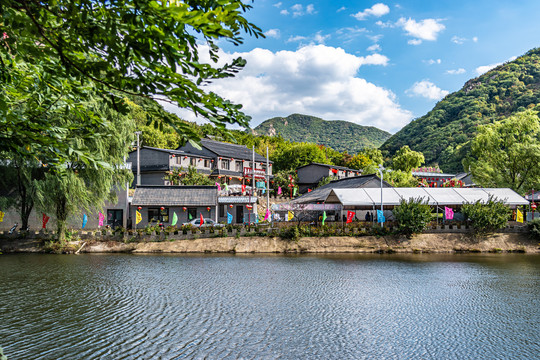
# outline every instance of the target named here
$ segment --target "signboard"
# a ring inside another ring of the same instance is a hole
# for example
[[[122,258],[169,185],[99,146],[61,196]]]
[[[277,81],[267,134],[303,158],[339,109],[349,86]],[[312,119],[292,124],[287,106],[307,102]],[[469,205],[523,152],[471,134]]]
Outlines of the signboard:
[[[264,170],[259,169],[255,169],[255,178],[260,179],[264,179],[266,175],[266,171]],[[253,172],[252,168],[246,167],[243,170],[244,177],[252,177],[253,173]]]

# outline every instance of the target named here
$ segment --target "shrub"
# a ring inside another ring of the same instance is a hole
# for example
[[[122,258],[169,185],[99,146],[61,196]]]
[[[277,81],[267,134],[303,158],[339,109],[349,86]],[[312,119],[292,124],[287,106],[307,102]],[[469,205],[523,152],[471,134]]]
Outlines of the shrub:
[[[398,225],[397,232],[404,235],[410,239],[413,234],[422,232],[426,228],[432,217],[430,206],[421,198],[415,199],[412,198],[407,201],[402,199],[399,206],[396,206],[392,212],[397,221]]]
[[[299,239],[300,235],[300,231],[298,227],[299,226],[290,226],[292,227],[284,228],[280,233],[280,237],[285,240],[296,241]]]
[[[511,213],[511,210],[505,206],[503,202],[490,196],[486,203],[481,202],[480,200],[472,204],[467,204],[463,205],[462,210],[464,217],[470,221],[472,227],[477,235],[485,235],[496,231],[505,227]]]
[[[540,240],[540,219],[536,219],[531,221],[528,223],[528,228],[530,233],[532,237],[538,240]]]

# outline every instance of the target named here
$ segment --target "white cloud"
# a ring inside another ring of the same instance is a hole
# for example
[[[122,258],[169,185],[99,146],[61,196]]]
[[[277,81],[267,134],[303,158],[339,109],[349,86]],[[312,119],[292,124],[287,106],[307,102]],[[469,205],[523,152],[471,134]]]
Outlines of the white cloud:
[[[375,85],[357,76],[362,66],[371,65],[386,65],[389,60],[385,55],[374,54],[363,57],[350,54],[343,49],[321,45],[308,45],[293,51],[284,51],[273,52],[269,50],[257,48],[248,52],[231,54],[220,51],[220,62],[228,62],[239,56],[247,60],[247,66],[234,77],[216,80],[206,87],[206,91],[213,91],[234,102],[244,104],[243,111],[254,118],[253,127],[262,121],[272,117],[288,115],[294,113],[302,113],[316,116],[330,120],[348,120],[359,124],[374,126],[389,131],[396,131],[412,120],[412,114],[400,107],[394,94],[389,90]],[[189,120],[195,120],[191,113],[181,112],[181,116]],[[201,47],[201,54],[206,53]]]
[[[316,13],[315,9],[313,4],[310,4],[305,7],[301,4],[294,4],[294,5],[290,7],[293,17],[297,17],[302,16],[306,14],[311,15]],[[289,14],[289,11],[285,10],[281,10],[281,14],[285,15]]]
[[[347,9],[345,6],[343,6],[340,8],[335,12],[339,12],[338,13]]]
[[[278,29],[270,29],[264,33],[265,36],[271,38],[276,38],[276,39],[280,37],[280,30]]]
[[[288,10],[284,9],[280,11],[280,14],[283,15],[288,15],[289,14]]]
[[[365,20],[368,16],[380,17],[384,15],[389,13],[390,9],[388,6],[382,3],[378,3],[369,8],[368,8],[363,11],[350,15],[356,18],[358,20]]]
[[[382,39],[383,35],[377,34],[379,35],[368,35],[367,37],[372,40],[372,41],[376,43]]]
[[[437,64],[441,64],[441,59],[430,59],[426,61],[423,61],[429,65]]]
[[[462,38],[457,36],[453,36],[451,39],[452,42],[456,44],[462,44],[466,41],[468,40],[466,38]]]
[[[273,6],[277,8],[280,8],[282,4],[282,2],[277,2],[279,3],[275,3]]]
[[[401,27],[405,30],[407,35],[408,35],[417,39],[409,41],[409,44],[418,45],[423,40],[429,41],[433,41],[437,39],[438,33],[445,29],[444,25],[440,23],[441,19],[425,19],[418,22],[412,18],[406,19],[402,17],[396,23],[397,26]]]
[[[472,38],[472,41],[476,43],[477,41],[478,43],[478,36],[477,38],[476,36]]]
[[[382,49],[380,45],[378,44],[374,44],[370,46],[365,50],[369,51],[373,51],[375,52],[377,51],[381,51]]]
[[[316,13],[314,7],[314,5],[312,4],[308,4],[310,5],[307,5],[306,9],[306,13],[308,14],[312,14]]]
[[[285,42],[300,42],[308,39],[307,38],[307,37],[296,35],[298,36],[293,36],[289,37],[289,39]]]
[[[423,80],[416,83],[409,89],[405,92],[410,96],[419,96],[427,98],[431,100],[438,100],[449,94],[449,92],[445,90],[440,89],[433,83],[428,80]]]
[[[387,22],[383,22],[379,20],[375,24],[380,27],[383,28],[392,28],[396,26],[394,22],[388,21]]]
[[[503,62],[499,62],[501,63],[495,63],[487,65],[477,67],[475,70],[475,71],[477,75],[481,75],[485,73],[494,68],[503,64]],[[512,61],[516,59],[517,58],[516,56],[512,56],[506,61]]]
[[[420,45],[422,42],[422,40],[418,39],[411,39],[410,41],[409,39],[407,43],[411,45]]]
[[[314,41],[315,42],[319,44],[324,44],[326,40],[326,39],[330,38],[330,35],[322,35],[320,31],[319,32],[315,34],[313,39]]]
[[[446,71],[446,74],[455,75],[463,74],[467,72],[466,71],[464,68],[460,68],[458,69],[451,69]]]

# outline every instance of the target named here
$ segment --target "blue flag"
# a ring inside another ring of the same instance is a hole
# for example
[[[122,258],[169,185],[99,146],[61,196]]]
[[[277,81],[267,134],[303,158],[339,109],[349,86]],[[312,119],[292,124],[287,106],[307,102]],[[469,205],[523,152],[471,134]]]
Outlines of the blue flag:
[[[383,214],[383,211],[381,210],[377,210],[377,222],[379,223],[383,223],[385,222],[385,218]]]
[[[228,212],[227,213],[227,223],[230,224],[232,223],[233,219],[233,215]]]
[[[84,229],[87,223],[88,219],[87,215],[85,214],[83,214],[82,228]]]

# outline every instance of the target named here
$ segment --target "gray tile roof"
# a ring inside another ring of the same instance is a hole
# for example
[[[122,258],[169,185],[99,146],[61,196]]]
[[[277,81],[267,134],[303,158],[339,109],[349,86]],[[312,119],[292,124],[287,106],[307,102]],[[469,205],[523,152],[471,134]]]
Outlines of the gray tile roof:
[[[315,189],[311,192],[309,192],[291,201],[293,203],[310,203],[323,202],[334,188],[344,189],[349,188],[362,188],[364,184],[370,180],[375,179],[379,181],[381,180],[377,175],[373,174],[368,174],[370,175],[365,175],[341,179],[332,181],[325,185]],[[392,187],[390,184],[383,180],[383,187]]]
[[[208,139],[201,139],[201,145],[219,156],[230,158],[248,160],[252,160],[252,149],[247,148],[245,145],[239,145],[216,141]],[[255,162],[262,162],[266,163],[266,158],[256,153],[255,154]]]
[[[298,167],[296,170],[306,167],[313,166],[317,166],[335,169],[347,171],[360,172],[361,172],[361,170],[353,169],[345,167],[335,165],[331,165],[320,163],[312,162],[312,163]]]
[[[138,186],[135,190],[132,202],[133,206],[212,206],[217,205],[217,186]]]

